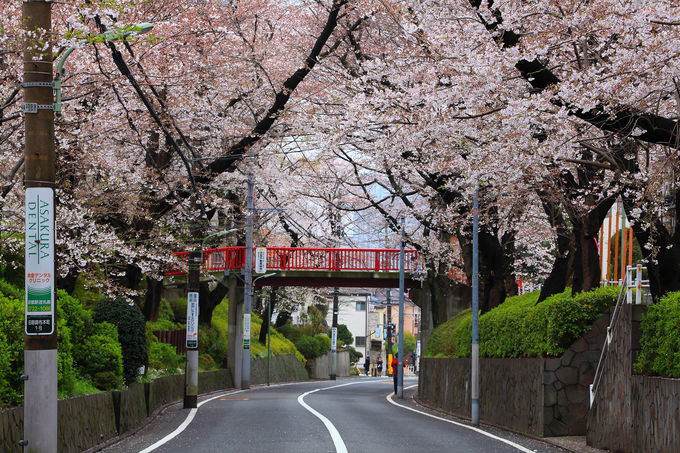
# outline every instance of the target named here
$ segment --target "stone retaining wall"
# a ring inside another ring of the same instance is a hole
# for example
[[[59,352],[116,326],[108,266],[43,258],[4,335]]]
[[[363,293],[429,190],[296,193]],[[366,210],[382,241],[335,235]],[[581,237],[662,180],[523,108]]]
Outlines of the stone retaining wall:
[[[331,354],[330,352],[317,358],[308,360],[306,366],[310,379],[328,379],[331,372]],[[350,368],[349,351],[337,351],[337,361],[336,376],[341,377],[346,377],[350,375]]]
[[[150,383],[134,384],[123,391],[106,392],[58,400],[58,451],[62,453],[80,452],[93,447],[115,436],[133,431],[141,425],[164,405],[182,399],[184,391],[184,375],[173,375],[159,378]],[[23,435],[23,407],[0,410],[0,452],[21,453],[22,449],[18,444]],[[273,356],[271,364],[272,382],[284,382],[306,380],[309,376],[304,368],[293,355]],[[199,372],[199,393],[207,393],[233,387],[232,377],[228,369]],[[267,360],[253,359],[251,363],[252,378],[250,383],[259,384],[266,382],[267,372]]]
[[[609,320],[609,314],[605,314],[596,321],[589,332],[576,342],[559,358],[547,359],[533,358],[506,359],[502,358],[480,358],[480,420],[529,434],[541,436],[583,435],[586,431],[586,420],[589,404],[589,385],[592,381]],[[422,358],[421,363],[418,398],[425,404],[462,417],[470,417],[470,359],[462,358],[444,359]]]

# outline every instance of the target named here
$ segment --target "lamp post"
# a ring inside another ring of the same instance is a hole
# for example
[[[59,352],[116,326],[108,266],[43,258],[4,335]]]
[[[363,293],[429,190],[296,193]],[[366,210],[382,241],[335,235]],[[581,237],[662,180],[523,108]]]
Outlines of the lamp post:
[[[64,62],[74,49],[70,47],[61,58],[58,67],[60,72],[53,81],[53,58],[51,40],[51,0],[34,0],[24,2],[22,8],[22,22],[26,35],[23,47],[23,69],[25,144],[24,148],[25,158],[25,310],[24,373],[21,378],[24,382],[24,437],[19,443],[28,451],[47,453],[57,452],[57,329],[55,319],[57,308],[55,293],[55,233],[54,222],[55,152],[54,113],[61,113],[61,75]],[[97,36],[93,39],[119,39],[143,29],[134,27],[129,32],[125,30]],[[145,24],[143,30],[149,30],[152,24]],[[54,102],[56,93],[58,102]]]

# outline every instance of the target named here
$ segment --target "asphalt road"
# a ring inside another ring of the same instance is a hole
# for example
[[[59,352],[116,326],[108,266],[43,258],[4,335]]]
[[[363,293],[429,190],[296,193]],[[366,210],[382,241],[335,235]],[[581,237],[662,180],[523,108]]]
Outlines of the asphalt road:
[[[415,390],[417,379],[405,379],[405,400],[392,398],[392,380],[383,378],[353,378],[334,381],[317,381],[255,388],[245,391],[231,391],[204,396],[199,399],[199,408],[193,411],[184,409],[178,404],[166,409],[142,430],[105,449],[107,453],[120,452],[186,452],[190,453],[213,452],[274,452],[278,453],[367,452],[408,452],[515,453],[519,452],[564,453],[561,449],[533,439],[526,438],[489,427],[481,426],[482,433],[473,429],[466,422],[430,411],[419,406],[410,398]]]

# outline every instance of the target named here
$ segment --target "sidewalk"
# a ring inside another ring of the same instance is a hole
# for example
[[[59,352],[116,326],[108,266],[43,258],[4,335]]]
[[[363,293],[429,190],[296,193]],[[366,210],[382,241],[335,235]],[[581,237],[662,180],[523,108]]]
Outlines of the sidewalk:
[[[587,445],[585,436],[565,436],[563,437],[555,437],[543,438],[543,440],[547,442],[565,449],[574,453],[602,453],[607,451],[591,447]]]

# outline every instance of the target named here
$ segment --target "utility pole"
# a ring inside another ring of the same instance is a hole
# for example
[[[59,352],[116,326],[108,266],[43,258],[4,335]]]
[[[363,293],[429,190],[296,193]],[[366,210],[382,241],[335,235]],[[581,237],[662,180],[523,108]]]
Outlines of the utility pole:
[[[25,142],[25,211],[26,215],[25,238],[25,327],[24,350],[24,435],[21,444],[25,452],[46,453],[57,453],[57,329],[56,320],[57,304],[55,296],[54,217],[55,151],[53,82],[53,57],[51,41],[51,2],[43,0],[23,1],[22,14],[23,29],[27,34],[23,44],[23,70]]]
[[[478,290],[479,292],[478,277],[479,272],[478,265],[478,214],[479,210],[478,203],[478,188],[476,186],[473,201],[473,261],[472,284],[472,333],[471,356],[471,420],[474,425],[479,425],[479,324],[479,309]]]
[[[404,224],[404,220],[403,216],[400,220],[401,236],[399,262],[399,316],[398,314],[399,324],[398,351],[398,369],[397,392],[397,396],[403,399],[403,371],[404,351],[403,347],[404,337],[404,274],[405,261],[404,242],[405,237]]]
[[[247,180],[247,213],[246,232],[245,255],[244,280],[243,333],[242,375],[241,384],[241,389],[248,389],[250,386],[250,346],[251,328],[252,294],[253,248],[254,202],[254,177],[252,169],[253,167],[253,156],[251,151],[249,151],[249,168]]]
[[[335,286],[333,293],[333,310],[332,315],[331,358],[331,367],[330,380],[336,380],[337,372],[337,334],[338,326],[339,296],[339,288]]]
[[[186,345],[187,351],[186,355],[185,378],[184,408],[197,408],[198,384],[198,325],[199,303],[200,271],[200,267],[203,254],[201,249],[190,252],[188,260],[187,307],[186,340]]]

